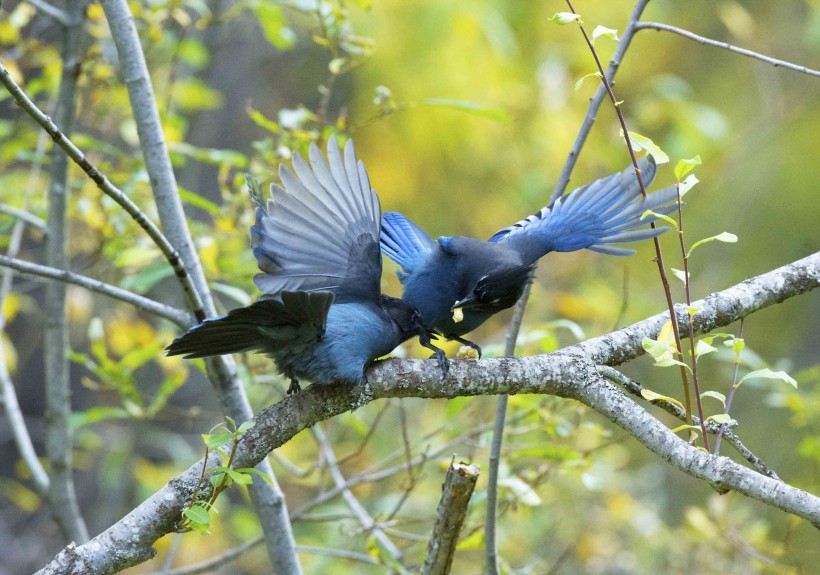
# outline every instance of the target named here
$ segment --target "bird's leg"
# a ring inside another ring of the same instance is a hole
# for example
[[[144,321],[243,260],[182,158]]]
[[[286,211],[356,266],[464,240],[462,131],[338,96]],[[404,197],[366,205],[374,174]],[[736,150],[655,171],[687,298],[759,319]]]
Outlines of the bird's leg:
[[[429,357],[432,359],[436,359],[439,368],[442,372],[442,380],[445,379],[449,371],[449,361],[447,360],[445,352],[431,343],[430,333],[424,332],[419,335],[419,342],[422,346],[434,351],[434,353]]]
[[[291,378],[290,386],[288,388],[286,392],[287,396],[293,395],[301,391],[301,387],[297,379]]]
[[[482,355],[482,350],[480,346],[471,341],[465,339],[458,336],[451,336],[449,339],[456,341],[473,349],[477,352],[479,360]]]

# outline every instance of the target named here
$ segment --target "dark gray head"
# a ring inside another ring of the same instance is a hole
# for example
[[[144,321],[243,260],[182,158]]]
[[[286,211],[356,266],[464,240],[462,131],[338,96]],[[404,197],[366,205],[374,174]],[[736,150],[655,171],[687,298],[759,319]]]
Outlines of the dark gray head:
[[[401,335],[403,341],[417,335],[430,334],[430,332],[424,327],[421,316],[413,306],[401,299],[381,294],[381,303],[383,308],[399,328]]]

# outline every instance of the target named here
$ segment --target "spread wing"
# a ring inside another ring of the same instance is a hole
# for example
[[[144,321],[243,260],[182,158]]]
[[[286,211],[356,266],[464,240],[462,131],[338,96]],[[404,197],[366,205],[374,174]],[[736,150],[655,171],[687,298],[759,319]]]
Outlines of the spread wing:
[[[251,227],[253,251],[261,271],[254,279],[259,290],[274,296],[281,291],[330,291],[337,295],[360,299],[377,300],[380,293],[381,261],[379,246],[381,211],[378,196],[372,188],[364,164],[357,160],[352,142],[348,140],[342,154],[334,138],[328,142],[327,163],[314,143],[310,146],[309,163],[296,153],[293,159],[293,172],[280,165],[281,186],[271,185],[271,197],[266,206],[257,207],[255,225]]]

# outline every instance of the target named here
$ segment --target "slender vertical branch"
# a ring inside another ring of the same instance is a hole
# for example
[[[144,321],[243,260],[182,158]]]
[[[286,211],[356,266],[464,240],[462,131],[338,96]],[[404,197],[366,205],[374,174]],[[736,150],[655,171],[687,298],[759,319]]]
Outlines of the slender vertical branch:
[[[550,202],[554,201],[564,193],[569,183],[573,169],[594,123],[601,105],[607,94],[606,85],[602,83],[592,98],[586,115],[569,154],[550,198]],[[639,28],[639,21],[647,5],[650,0],[638,0],[635,5],[606,71],[604,77],[612,84],[624,56],[636,32]]]
[[[45,441],[50,480],[48,497],[52,511],[65,540],[81,543],[88,540],[88,534],[77,500],[73,478],[73,433],[70,423],[71,406],[70,375],[68,356],[68,328],[66,314],[66,284],[59,282],[49,282],[46,287],[44,307],[45,327],[43,344],[45,368]],[[69,0],[66,4],[67,17],[65,21],[62,54],[62,76],[54,115],[57,123],[62,126],[65,133],[70,135],[74,125],[76,101],[76,89],[80,66],[85,0]],[[46,244],[46,262],[48,266],[62,270],[68,270],[67,198],[68,192],[68,158],[56,145],[51,152],[51,184],[49,189],[48,234]]]
[[[724,413],[729,414],[737,387],[736,386],[739,366],[740,364],[740,351],[737,351],[734,362],[732,378],[732,383],[728,393],[724,408]],[[714,453],[718,455],[722,438],[728,429],[728,424],[722,424],[716,439],[715,444]],[[741,317],[738,339],[743,340],[744,326],[745,319]]]
[[[215,315],[215,309],[199,259],[188,228],[160,121],[149,73],[135,25],[127,0],[103,0],[102,5],[115,44],[133,112],[142,151],[164,232],[178,252],[185,269],[190,276],[206,315]],[[283,492],[276,481],[269,462],[264,458],[256,468],[271,479],[270,484],[255,478],[250,490],[255,511],[260,519],[272,568],[275,573],[301,575],[301,570]],[[238,381],[235,364],[228,355],[206,360],[208,375],[217,392],[224,413],[234,419],[238,424],[251,418],[253,413],[247,397]]]
[[[506,395],[498,399],[495,425],[490,455],[488,479],[487,513],[485,524],[485,544],[486,568],[488,575],[498,575],[496,532],[497,510],[497,490],[498,470],[507,403]],[[586,115],[568,156],[549,201],[553,202],[564,193],[582,148],[590,132],[607,91],[605,83],[600,86],[591,101]],[[611,83],[629,46],[636,30],[636,26],[649,0],[638,0],[633,9],[612,59],[604,76]],[[513,355],[530,292],[532,280],[530,278],[516,306],[507,334],[505,354],[509,356]]]
[[[691,358],[692,374],[692,378],[698,412],[698,417],[703,439],[704,445],[707,451],[710,451],[709,439],[707,435],[703,413],[699,382],[698,369],[698,360],[696,352],[696,342],[694,333],[693,314],[687,312],[688,320],[689,342]],[[687,306],[691,308],[691,298],[689,264],[689,259],[685,243],[682,210],[682,206],[680,186],[679,180],[676,184],[677,196],[678,230],[677,230],[684,268],[684,276],[685,294]],[[678,348],[679,352],[682,354],[683,350]]]
[[[16,445],[22,459],[31,473],[34,489],[42,498],[47,499],[49,490],[50,479],[38,456],[33,444],[20,407],[13,381],[9,372],[4,346],[0,345],[0,406],[5,414]],[[30,171],[24,194],[24,206],[28,199],[31,191],[40,174],[46,141],[45,132],[40,132],[33,165]],[[5,299],[11,291],[14,273],[14,269],[4,268],[0,282],[0,332],[4,331],[7,319],[3,313]],[[19,253],[26,224],[26,220],[17,220],[10,235],[7,256],[13,258]]]
[[[601,77],[602,83],[612,103],[619,121],[630,157],[634,167],[636,176],[642,196],[646,197],[647,193],[632,144],[621,108],[621,103],[616,99],[610,82],[607,78],[593,44],[580,20],[578,25],[593,57]],[[654,236],[653,241],[656,253],[656,262],[663,287],[671,320],[677,348],[680,352],[682,347],[679,327],[674,309],[674,304],[661,250],[659,239]],[[684,403],[688,416],[690,426],[692,423],[692,414],[689,384],[686,368],[681,365],[680,372],[684,394]],[[565,0],[572,13],[577,14],[570,0]],[[654,229],[656,225],[652,221],[649,226]]]

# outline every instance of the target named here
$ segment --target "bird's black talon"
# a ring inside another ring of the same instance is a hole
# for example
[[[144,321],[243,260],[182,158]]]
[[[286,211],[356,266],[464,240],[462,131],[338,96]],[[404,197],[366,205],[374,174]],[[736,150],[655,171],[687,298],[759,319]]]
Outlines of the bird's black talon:
[[[439,349],[430,357],[436,359],[439,368],[442,372],[442,381],[446,378],[449,372],[449,362],[444,351]]]
[[[295,379],[291,379],[290,385],[285,393],[289,396],[293,395],[301,391],[301,387],[298,381],[294,378]]]

